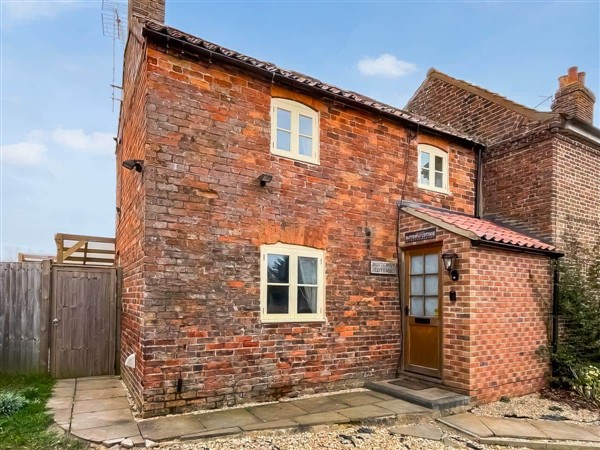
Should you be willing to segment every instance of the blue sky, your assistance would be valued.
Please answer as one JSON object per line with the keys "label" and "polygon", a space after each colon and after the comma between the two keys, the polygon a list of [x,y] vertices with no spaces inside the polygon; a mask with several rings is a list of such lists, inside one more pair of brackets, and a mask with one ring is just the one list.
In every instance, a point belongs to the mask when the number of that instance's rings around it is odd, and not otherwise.
{"label": "blue sky", "polygon": [[[557,90],[557,78],[574,64],[587,73],[587,85],[600,97],[600,2],[208,2],[167,0],[167,24],[245,53],[373,97],[396,106],[403,106],[432,66],[452,76],[473,82],[533,108]],[[12,260],[18,251],[55,254],[53,235],[57,232],[113,236],[115,217],[115,166],[113,137],[117,130],[118,104],[112,112],[111,89],[113,60],[112,40],[102,34],[100,0],[72,2],[49,1],[41,2],[0,0],[2,13],[0,31],[2,55],[1,136],[2,155],[1,206],[1,260]],[[600,101],[595,110],[595,125],[600,121]],[[549,109],[549,100],[539,109]]]}

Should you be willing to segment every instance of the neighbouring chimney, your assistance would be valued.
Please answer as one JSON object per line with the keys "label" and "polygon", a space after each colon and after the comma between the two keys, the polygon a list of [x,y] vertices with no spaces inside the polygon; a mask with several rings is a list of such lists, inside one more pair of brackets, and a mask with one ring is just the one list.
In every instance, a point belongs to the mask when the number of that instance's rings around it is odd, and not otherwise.
{"label": "neighbouring chimney", "polygon": [[555,95],[551,110],[554,112],[563,113],[574,116],[588,123],[593,123],[593,112],[595,100],[595,96],[592,91],[585,86],[585,72],[579,72],[576,66],[568,69],[568,73],[558,78],[559,84],[559,88]]}
{"label": "neighbouring chimney", "polygon": [[137,17],[143,20],[151,20],[160,23],[165,23],[165,0],[129,0],[128,5],[128,19],[129,23],[132,23],[131,18]]}

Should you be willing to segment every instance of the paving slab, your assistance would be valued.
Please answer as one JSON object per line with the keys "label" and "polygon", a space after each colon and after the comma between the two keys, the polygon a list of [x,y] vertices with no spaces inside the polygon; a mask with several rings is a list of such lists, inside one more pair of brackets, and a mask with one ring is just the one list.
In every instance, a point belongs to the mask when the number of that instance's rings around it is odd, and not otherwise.
{"label": "paving slab", "polygon": [[503,418],[480,416],[481,422],[493,432],[496,437],[507,437],[531,439],[540,439],[549,438],[546,434],[526,421],[521,419]]}
{"label": "paving slab", "polygon": [[73,397],[51,397],[48,401],[46,405],[48,409],[54,410],[67,409],[71,408],[73,403]]}
{"label": "paving slab", "polygon": [[460,395],[453,392],[438,388],[428,388],[414,391],[418,396],[424,399],[435,401],[436,400],[447,399],[445,398],[454,397]]}
{"label": "paving slab", "polygon": [[255,431],[271,429],[275,429],[292,428],[300,425],[292,419],[282,419],[280,420],[272,421],[255,424],[242,425],[240,428],[245,431]]}
{"label": "paving slab", "polygon": [[390,395],[384,393],[371,390],[369,390],[369,394],[373,396],[375,396],[379,398],[383,401],[387,401],[396,400],[397,398]]}
{"label": "paving slab", "polygon": [[550,439],[557,440],[572,440],[587,441],[600,442],[600,437],[577,425],[563,422],[536,420],[528,420],[529,423],[547,435]]}
{"label": "paving slab", "polygon": [[77,380],[76,391],[90,390],[101,389],[122,388],[121,382],[118,378],[102,379],[92,379],[90,380],[83,378]]}
{"label": "paving slab", "polygon": [[76,382],[76,381],[75,377],[71,379],[61,379],[56,381],[54,386],[55,388],[59,388],[70,387],[75,386]]}
{"label": "paving slab", "polygon": [[220,428],[192,434],[183,436],[181,436],[181,440],[191,440],[205,438],[209,438],[221,436],[237,434],[241,432],[241,428],[237,427],[230,427],[226,428]]}
{"label": "paving slab", "polygon": [[129,408],[129,403],[125,397],[113,397],[113,398],[90,400],[74,401],[73,414],[101,411],[107,411],[117,409]]}
{"label": "paving slab", "polygon": [[76,430],[72,430],[71,433],[79,438],[98,443],[111,439],[121,438],[122,439],[139,434],[138,426],[133,421],[129,423],[92,428]]}
{"label": "paving slab", "polygon": [[381,401],[381,398],[378,397],[366,392],[349,392],[351,393],[336,394],[327,397],[330,399],[339,402],[344,403],[350,406],[360,406],[369,404],[373,404]]}
{"label": "paving slab", "polygon": [[55,398],[69,397],[73,397],[75,393],[75,385],[73,384],[74,385],[63,387],[57,387],[55,386],[52,391],[52,397]]}
{"label": "paving slab", "polygon": [[99,389],[76,391],[75,396],[75,401],[88,400],[102,399],[116,397],[126,397],[126,393],[122,386],[120,386],[117,388]]}
{"label": "paving slab", "polygon": [[148,420],[138,422],[138,426],[141,434],[145,439],[150,439],[154,441],[159,441],[204,431],[205,429],[197,415],[181,415]]}
{"label": "paving slab", "polygon": [[341,423],[346,423],[351,420],[347,417],[342,415],[337,412],[333,411],[327,411],[325,412],[315,413],[302,416],[295,417],[293,420],[297,422],[298,424],[306,426],[307,425],[332,424]]}
{"label": "paving slab", "polygon": [[[534,441],[525,439],[492,437],[490,438],[483,438],[479,439],[479,443],[492,446],[506,446],[520,448],[526,448],[534,450],[547,450],[549,443],[542,441]],[[578,448],[571,445],[573,444],[566,444],[562,443],[563,447],[559,450],[578,450]]]}
{"label": "paving slab", "polygon": [[384,417],[391,417],[395,416],[395,413],[387,409],[382,408],[372,404],[367,404],[348,408],[337,411],[340,414],[347,417],[352,420],[361,420],[377,418]]}
{"label": "paving slab", "polygon": [[72,413],[71,407],[67,409],[60,409],[52,411],[54,421],[60,424],[70,424],[70,421]]}
{"label": "paving slab", "polygon": [[292,404],[302,409],[308,413],[311,414],[323,412],[333,411],[348,407],[348,405],[339,401],[335,401],[326,396],[320,397],[315,397],[297,400],[290,402]]}
{"label": "paving slab", "polygon": [[439,422],[461,431],[465,432],[468,434],[475,435],[481,437],[491,437],[495,434],[481,421],[479,417],[469,413],[464,413],[438,419]]}
{"label": "paving slab", "polygon": [[376,403],[375,405],[389,410],[397,414],[420,413],[425,413],[432,412],[432,410],[400,399],[394,399],[392,396],[392,400],[380,402]]}
{"label": "paving slab", "polygon": [[301,415],[306,415],[306,411],[288,402],[284,402],[282,403],[277,403],[266,405],[247,408],[249,412],[261,420],[266,422],[271,421],[275,421],[281,419],[285,419]]}
{"label": "paving slab", "polygon": [[261,423],[261,420],[243,408],[237,408],[228,410],[197,415],[198,420],[203,424],[206,429],[217,429],[235,427],[256,423]]}
{"label": "paving slab", "polygon": [[86,413],[74,414],[72,418],[71,427],[72,430],[81,430],[91,428],[95,428],[116,425],[122,425],[130,423],[135,423],[133,416],[129,408],[115,410],[94,412]]}
{"label": "paving slab", "polygon": [[393,434],[416,437],[421,438],[438,441],[441,441],[443,437],[443,433],[440,429],[433,425],[417,425],[391,428],[390,431]]}

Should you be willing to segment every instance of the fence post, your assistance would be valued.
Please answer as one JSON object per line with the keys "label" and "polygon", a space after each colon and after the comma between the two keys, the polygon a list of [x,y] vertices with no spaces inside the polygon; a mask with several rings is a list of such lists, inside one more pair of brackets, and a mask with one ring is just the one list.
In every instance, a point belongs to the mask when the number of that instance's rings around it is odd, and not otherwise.
{"label": "fence post", "polygon": [[48,358],[50,341],[49,336],[50,308],[51,306],[50,296],[51,290],[51,260],[44,260],[42,263],[42,268],[40,316],[40,343],[39,360],[40,368],[43,373],[48,373],[49,368],[49,364]]}

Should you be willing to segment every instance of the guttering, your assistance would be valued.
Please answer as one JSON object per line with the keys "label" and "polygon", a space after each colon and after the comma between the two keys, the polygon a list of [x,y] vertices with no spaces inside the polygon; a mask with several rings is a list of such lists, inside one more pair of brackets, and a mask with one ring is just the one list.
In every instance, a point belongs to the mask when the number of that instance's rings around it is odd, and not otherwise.
{"label": "guttering", "polygon": [[[152,38],[155,42],[164,43],[166,47],[170,48],[170,44],[174,44],[188,54],[195,57],[204,56],[209,62],[218,61],[255,74],[272,82],[276,80],[280,83],[313,94],[318,93],[320,97],[330,98],[337,102],[352,108],[362,110],[413,126],[417,125],[431,134],[473,144],[480,144],[465,136],[458,136],[449,131],[440,130],[418,122],[406,117],[402,117],[360,102],[309,85],[295,81],[280,74],[249,64],[245,62],[191,43],[187,41],[144,26],[142,30],[142,35]],[[401,111],[400,107],[395,109]]]}
{"label": "guttering", "polygon": [[576,122],[570,120],[566,120],[563,125],[563,129],[566,131],[569,131],[595,144],[600,146],[600,133],[592,126],[586,127],[598,132],[594,133],[585,129]]}
{"label": "guttering", "polygon": [[485,247],[493,248],[497,248],[524,253],[536,254],[551,257],[549,258],[556,259],[564,256],[564,253],[559,252],[551,250],[539,249],[529,247],[525,247],[517,245],[507,243],[492,241],[488,241],[482,240],[476,239],[478,240],[471,240],[472,246],[475,247],[487,248]]}
{"label": "guttering", "polygon": [[[560,286],[559,283],[560,279],[558,266],[556,261],[553,270],[552,306],[552,326],[551,345],[552,353],[555,355],[558,349],[559,333],[559,290]],[[552,358],[552,375],[554,376],[558,375],[558,365],[554,358]]]}

